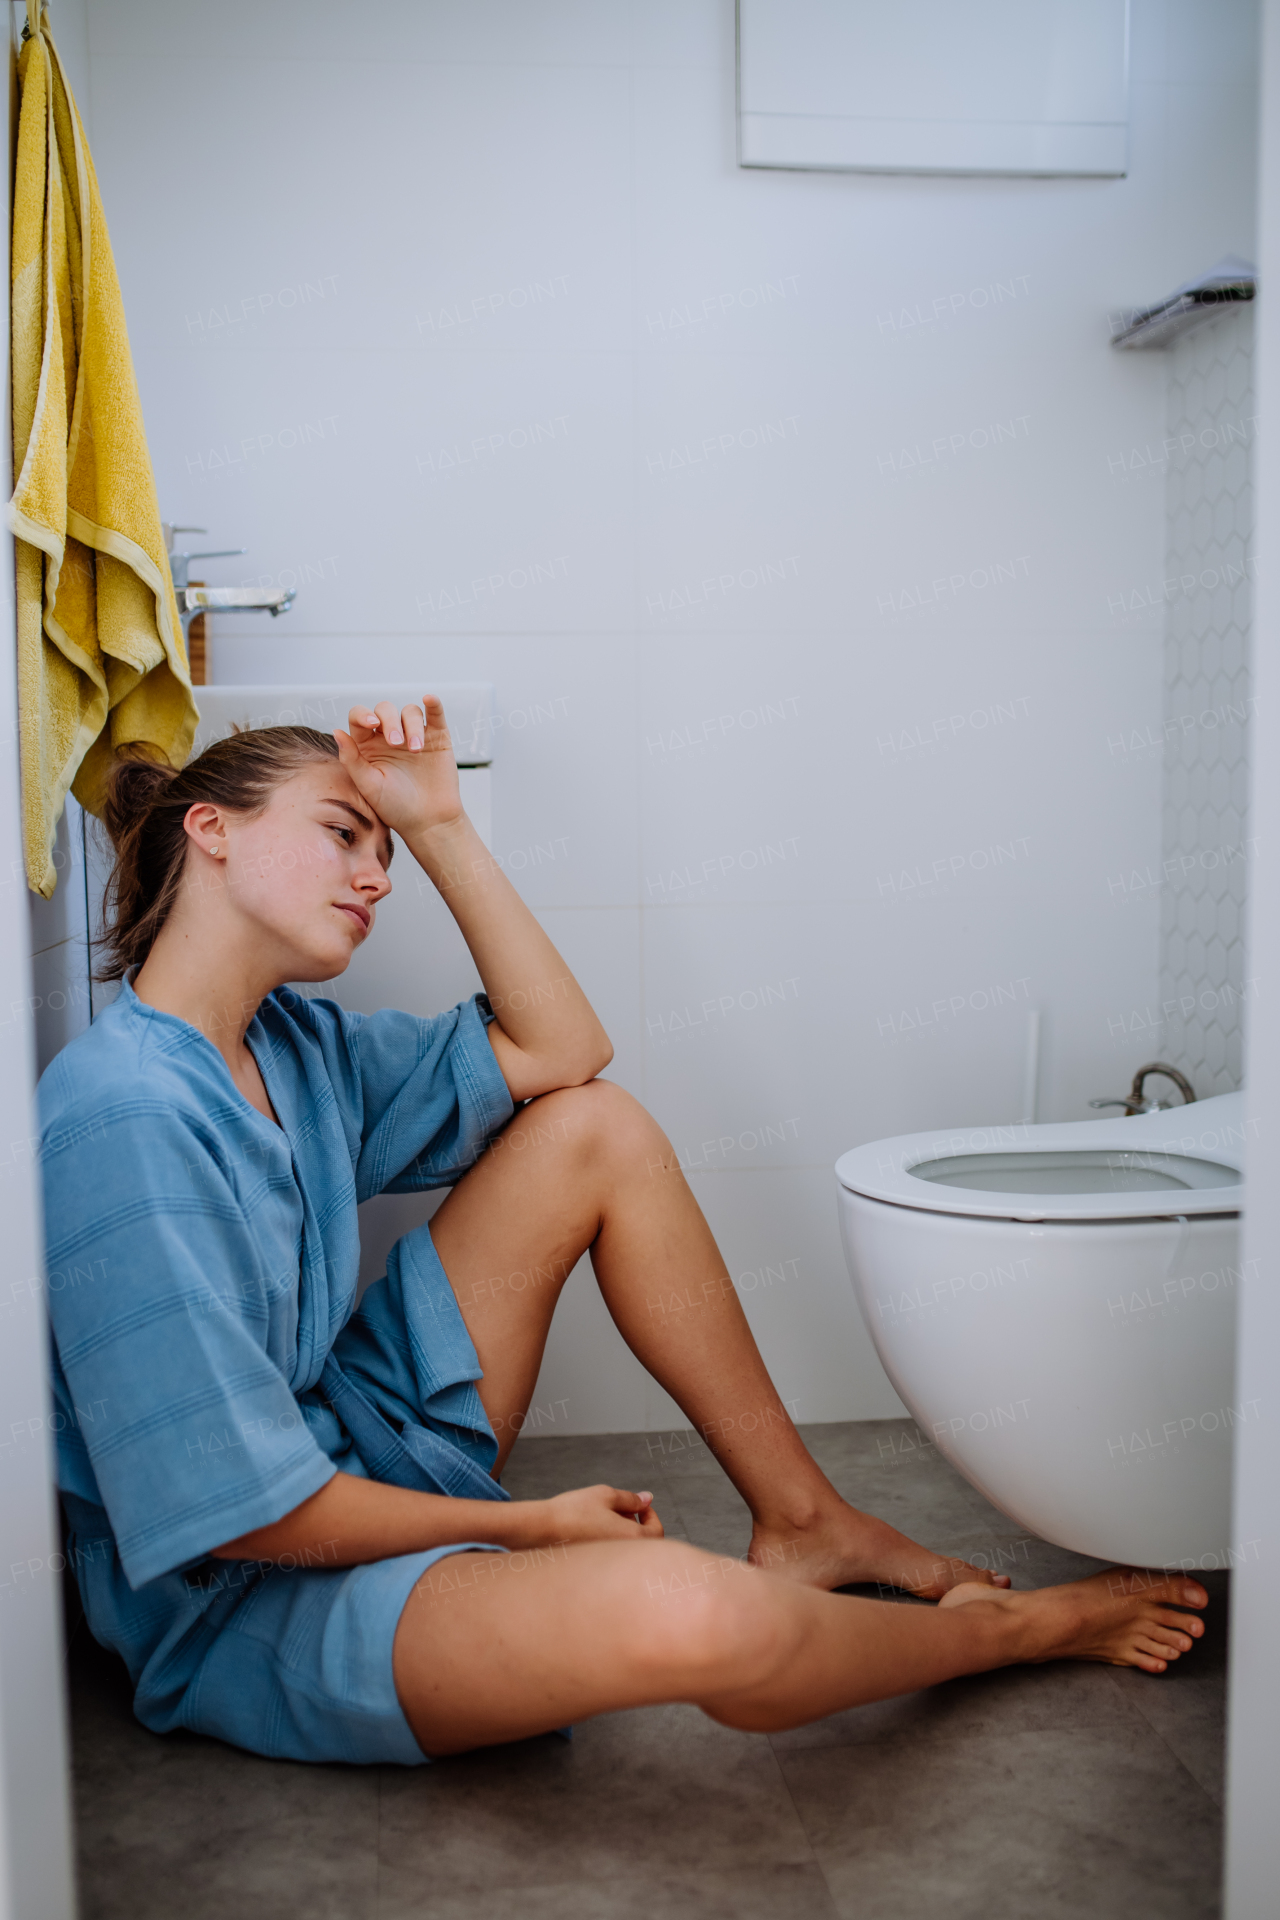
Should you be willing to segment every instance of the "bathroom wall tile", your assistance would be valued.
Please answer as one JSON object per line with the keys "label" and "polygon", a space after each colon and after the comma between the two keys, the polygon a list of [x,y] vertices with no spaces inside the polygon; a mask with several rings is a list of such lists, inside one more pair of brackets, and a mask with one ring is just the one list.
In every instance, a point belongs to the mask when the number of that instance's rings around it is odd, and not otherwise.
{"label": "bathroom wall tile", "polygon": [[708,633],[828,624],[851,590],[847,562],[829,532],[837,523],[860,516],[862,482],[848,454],[856,405],[839,370],[822,358],[724,350],[695,354],[643,352],[637,356],[634,511],[637,555],[635,620],[651,633]]}
{"label": "bathroom wall tile", "polygon": [[[648,1100],[691,1173],[772,1165],[829,1165],[859,1141],[941,1125],[1006,1123],[1019,1117],[1030,1008],[1047,1003],[1062,1011],[1063,1035],[1101,1025],[1108,969],[1075,956],[1054,964],[1029,959],[1023,905],[991,892],[979,896],[962,926],[939,900],[887,902],[878,917],[863,903],[792,904],[784,914],[765,905],[701,905],[644,912],[644,1008]],[[1060,1083],[1078,1070],[1061,1065]]]}
{"label": "bathroom wall tile", "polygon": [[[534,909],[635,907],[636,899],[637,778],[635,752],[635,660],[631,641],[618,638],[606,642],[551,636],[537,642],[477,643],[476,655],[497,687],[497,712],[503,723],[495,734],[493,783],[495,850],[503,853],[512,883]],[[442,657],[447,643],[436,643]]]}
{"label": "bathroom wall tile", "polygon": [[652,0],[642,9],[630,11],[631,53],[636,66],[659,67],[693,67],[711,70],[721,76],[732,69],[736,21],[727,8],[713,4],[688,4],[688,0]]}
{"label": "bathroom wall tile", "polygon": [[[840,477],[823,492],[785,604],[782,583],[771,587],[784,619],[873,619],[888,638],[931,627],[1016,626],[1041,619],[1047,580],[1062,624],[1108,626],[1107,593],[1134,573],[1136,547],[1158,564],[1159,495],[1109,485],[1107,458],[1149,420],[1154,376],[1098,353],[1096,314],[1108,295],[1090,301],[1076,261],[1068,275],[1030,204],[1007,199],[996,253],[983,211],[947,227],[931,183],[913,182],[912,218],[931,225],[928,267],[892,203],[877,204],[853,183],[828,182],[820,198],[796,192],[793,177],[735,171],[723,96],[712,102],[700,75],[643,75],[636,92],[636,150],[644,162],[637,214],[638,345],[659,359],[687,356],[701,371],[738,354],[765,352],[757,392],[778,376],[780,354],[805,350],[824,387],[816,450],[838,446]],[[666,598],[732,567],[721,535],[695,568],[692,527],[655,569]],[[719,590],[673,618],[693,630],[767,622],[764,591],[754,594],[749,615],[731,616]],[[897,462],[941,438],[945,472],[939,485],[900,484]],[[1086,270],[1109,279],[1109,248],[1131,268],[1135,234],[1118,220]],[[673,230],[665,208],[676,180],[702,216],[685,231]],[[1047,391],[1041,370],[1046,347],[1072,375]],[[841,575],[838,527],[858,528],[849,569]],[[971,419],[953,418],[957,381],[974,394]],[[1002,439],[991,430],[996,420],[1019,423]],[[996,549],[1015,577],[999,576]]]}
{"label": "bathroom wall tile", "polygon": [[1154,858],[1159,772],[1156,755],[1126,754],[1116,744],[1158,714],[1160,654],[1158,635],[1137,637],[1118,659],[1113,643],[1077,631],[1064,650],[1046,633],[1011,638],[994,632],[973,636],[961,651],[936,636],[921,639],[906,660],[891,651],[859,650],[853,729],[859,758],[858,821],[863,842],[860,878],[878,902],[912,890],[879,881],[895,867],[930,875],[926,890],[936,895],[945,883],[956,902],[979,875],[1008,876],[1017,866],[1020,885],[1038,884],[1101,907],[1116,899],[1107,878],[1128,859],[1141,864]]}
{"label": "bathroom wall tile", "polygon": [[1041,1115],[1075,1115],[1123,1066],[1109,1065],[1108,1020],[1122,1026],[1134,1009],[1148,1004],[1127,946],[1154,945],[1154,893],[1118,931],[1114,952],[1062,950],[1052,956],[1033,940],[1025,901],[989,891],[961,918],[945,900],[887,901],[877,917],[865,905],[697,906],[644,912],[644,1012],[648,1101],[692,1172],[765,1164],[831,1166],[840,1153],[866,1140],[939,1126],[1005,1124],[1020,1118],[1030,1010],[1046,1007]]}
{"label": "bathroom wall tile", "polygon": [[363,1297],[365,1290],[386,1274],[388,1254],[397,1240],[428,1222],[447,1196],[447,1190],[435,1190],[428,1193],[406,1194],[380,1194],[363,1203],[358,1210],[361,1257],[358,1278],[358,1299]]}
{"label": "bathroom wall tile", "polygon": [[58,1052],[89,1025],[90,997],[88,982],[87,913],[82,811],[73,797],[69,795],[55,832],[52,853],[56,884],[49,901],[32,892],[27,893],[31,963],[30,1003],[11,1005],[6,1017],[30,1022],[34,1029],[37,1076]]}
{"label": "bathroom wall tile", "polygon": [[647,1103],[664,1126],[686,1170],[809,1165],[827,1160],[848,1103],[842,1076],[830,1063],[849,1059],[853,1016],[848,1001],[829,993],[827,968],[817,956],[837,952],[855,937],[850,910],[834,905],[796,907],[783,916],[768,906],[708,906],[645,912],[643,930]]}
{"label": "bathroom wall tile", "polygon": [[[855,1303],[839,1241],[833,1178],[828,1168],[694,1175],[692,1188],[722,1251],[763,1357],[781,1396],[798,1420],[864,1419],[900,1413],[902,1406],[884,1374]],[[640,1426],[659,1437],[659,1454],[687,1425],[686,1416],[629,1356],[613,1329],[605,1336],[596,1284],[584,1259],[558,1309],[535,1396],[541,1405],[570,1399],[561,1415],[569,1432],[591,1432],[592,1408],[606,1430],[616,1430],[617,1414],[602,1394],[625,1382],[625,1407],[633,1413],[637,1383],[646,1390]],[[607,1377],[589,1387],[588,1400],[567,1386],[593,1328],[600,1334]],[[650,1291],[655,1314],[674,1320],[681,1311],[676,1288],[655,1278]]]}
{"label": "bathroom wall tile", "polygon": [[86,939],[86,910],[82,811],[74,796],[69,796],[57,823],[52,843],[52,859],[55,875],[54,892],[48,900],[33,892],[28,893],[31,954],[38,954],[70,939]]}
{"label": "bathroom wall tile", "polygon": [[[460,352],[620,346],[629,342],[629,234],[616,209],[626,204],[629,169],[628,80],[622,67],[538,64],[536,84],[518,61],[451,63],[447,54],[352,62],[350,16],[343,10],[311,7],[306,34],[292,33],[288,56],[245,62],[220,19],[219,45],[200,58],[200,86],[212,105],[205,142],[187,143],[191,67],[156,36],[140,57],[122,52],[115,34],[120,12],[91,0],[96,154],[136,356],[190,349],[196,360],[220,361],[224,342],[241,350],[404,350],[427,360]],[[314,57],[315,34],[339,21],[345,45],[339,57]],[[433,41],[468,9],[418,10]],[[158,252],[149,239],[159,228],[191,237],[191,244]],[[183,152],[182,168],[155,170],[157,143]],[[152,103],[145,120],[129,110],[139,87]],[[191,17],[200,10],[176,5],[167,14]],[[127,217],[130,205],[147,208],[144,221]]]}
{"label": "bathroom wall tile", "polygon": [[[1254,704],[1250,694],[1248,605],[1253,575],[1251,461],[1257,426],[1253,389],[1253,316],[1249,310],[1222,316],[1177,340],[1169,355],[1167,436],[1178,443],[1167,464],[1169,534],[1166,575],[1171,583],[1167,636],[1164,867],[1167,910],[1161,955],[1159,1055],[1188,1074],[1201,1099],[1239,1086],[1238,1042],[1246,996],[1242,956],[1221,960],[1234,937],[1246,896],[1249,847],[1247,811],[1234,808],[1248,763]],[[1201,939],[1184,942],[1184,919],[1195,923]]]}
{"label": "bathroom wall tile", "polygon": [[420,682],[426,692],[434,680],[489,680],[495,688],[491,775],[493,846],[517,890],[533,908],[634,906],[637,902],[636,660],[631,637],[587,638],[571,635],[374,636],[289,637],[282,627],[269,652],[256,640],[237,639],[229,621],[213,644],[214,679],[221,684],[251,684],[269,681],[350,682],[355,670],[375,682]]}
{"label": "bathroom wall tile", "polygon": [[660,1471],[643,1434],[631,1433],[570,1436],[553,1432],[546,1422],[531,1421],[504,1469],[503,1484],[515,1499],[542,1498],[559,1491],[603,1479],[618,1486],[638,1490],[650,1488],[652,1474]]}
{"label": "bathroom wall tile", "polygon": [[642,648],[637,754],[642,805],[640,897],[649,908],[682,907],[696,903],[828,899],[843,891],[862,788],[857,771],[863,743],[854,732],[861,691],[859,670],[850,651],[824,635],[802,632],[781,655],[773,639],[745,633],[702,638],[695,647],[676,637],[651,638]]}
{"label": "bathroom wall tile", "polygon": [[[921,636],[907,658],[861,631],[840,640],[819,632],[794,633],[784,657],[768,638],[750,634],[649,640],[641,650],[640,778],[644,813],[642,898],[653,907],[733,899],[850,898],[894,917],[906,898],[988,902],[1002,891],[1042,887],[1046,897],[1085,896],[1104,906],[1115,897],[1107,882],[1126,858],[1149,867],[1157,853],[1152,813],[1159,787],[1159,755],[1116,753],[1140,713],[1148,723],[1158,716],[1158,638],[1140,640],[1100,685],[1107,643],[1075,635],[1072,654],[985,632],[962,654],[937,635]],[[1114,954],[1130,945],[1122,927],[1109,941]],[[1146,817],[1140,838],[1126,823]]]}
{"label": "bathroom wall tile", "polygon": [[[1161,203],[1164,138],[1159,101],[1145,96],[1138,107],[1144,163],[1102,197],[1084,180],[1054,183],[1054,220],[1071,239],[1071,260],[1053,246],[1043,192],[1030,182],[1001,181],[996,188],[1002,217],[991,219],[989,191],[960,190],[950,180],[883,181],[736,169],[734,145],[732,71],[727,60],[713,95],[698,76],[648,73],[637,93],[636,148],[643,161],[638,202],[639,287],[642,301],[698,317],[704,295],[713,297],[709,323],[669,323],[653,338],[695,354],[717,341],[810,342],[818,325],[858,354],[885,345],[906,370],[955,345],[972,343],[995,356],[1020,336],[1041,338],[1056,325],[1069,341],[1079,312],[1104,313],[1116,271],[1161,281],[1178,259],[1182,242],[1143,225],[1142,212]],[[713,298],[748,281],[780,283],[788,272],[806,284],[751,301]],[[1135,72],[1159,57],[1150,35],[1141,34],[1135,48]],[[1185,242],[1214,245],[1219,235],[1205,215],[1205,226]],[[894,306],[910,308],[906,321],[877,323]],[[688,216],[672,222],[668,208],[679,195]],[[1135,376],[1158,387],[1156,369]],[[1247,232],[1248,205],[1236,209]],[[1061,307],[1040,304],[1061,293]],[[929,317],[912,321],[911,306]],[[1007,292],[993,291],[1002,276]]]}
{"label": "bathroom wall tile", "polygon": [[[754,1172],[726,1170],[693,1175],[691,1185],[719,1246],[735,1288],[778,1392],[798,1422],[863,1421],[902,1413],[901,1402],[885,1376],[856,1303],[840,1241],[835,1177],[831,1168],[796,1168]],[[677,1320],[682,1309],[668,1300],[667,1318]],[[653,1290],[661,1302],[662,1287]]]}
{"label": "bathroom wall tile", "polygon": [[[780,1395],[797,1420],[864,1419],[900,1413],[901,1404],[883,1372],[855,1303],[839,1242],[833,1175],[825,1168],[694,1176],[693,1190],[721,1250],[765,1362]],[[669,1453],[684,1467],[686,1416],[632,1357],[609,1320],[587,1260],[583,1258],[560,1299],[534,1395],[535,1405],[558,1409],[547,1433],[615,1432],[634,1424],[654,1436],[653,1458],[664,1461]],[[655,1315],[675,1321],[682,1311],[675,1286],[655,1277],[648,1293]],[[598,1363],[586,1359],[598,1341]]]}
{"label": "bathroom wall tile", "polygon": [[703,641],[694,652],[670,638],[645,648],[638,756],[643,825],[638,899],[655,910],[728,902],[831,899],[843,893],[857,783],[841,724],[856,675],[848,659],[837,659],[821,637],[801,636],[783,660],[765,637],[737,634]]}
{"label": "bathroom wall tile", "polygon": [[55,1055],[88,1027],[90,1016],[90,995],[87,977],[87,945],[84,936],[63,941],[34,953],[31,960],[30,999],[26,1008],[19,1003],[8,1008],[7,1019],[28,1017],[34,1026],[37,1075],[43,1072]]}
{"label": "bathroom wall tile", "polygon": [[225,0],[215,33],[201,7],[166,6],[163,0],[137,0],[126,12],[94,7],[94,55],[157,53],[172,60],[203,60],[225,54],[228,44],[251,44],[264,63],[306,61],[343,63],[376,62],[393,72],[395,63],[428,60],[493,68],[511,64],[611,65],[624,60],[629,52],[627,8],[614,0],[549,0],[534,20],[516,0],[473,0],[466,6],[423,6],[412,0],[384,0],[368,30],[348,9],[322,10],[303,0],[284,0],[263,17],[245,0]]}
{"label": "bathroom wall tile", "polygon": [[637,1009],[640,968],[640,914],[636,908],[612,909],[539,908],[537,919],[573,971],[613,1043],[614,1057],[602,1075],[642,1099],[644,1059]]}
{"label": "bathroom wall tile", "polygon": [[647,1373],[626,1345],[611,1318],[594,1277],[588,1256],[578,1262],[561,1293],[534,1389],[532,1407],[545,1410],[537,1417],[534,1431],[568,1435],[604,1434],[641,1434],[646,1426]]}
{"label": "bathroom wall tile", "polygon": [[[498,351],[441,367],[401,349],[395,353],[235,353],[233,369],[187,352],[153,355],[140,379],[165,515],[204,527],[221,546],[250,545],[244,558],[207,563],[214,584],[299,584],[289,637],[358,632],[394,634],[623,629],[630,620],[630,539],[600,478],[611,470],[620,485],[628,467],[630,400],[628,371],[616,355],[508,356]],[[382,497],[377,538],[384,560],[372,566],[344,493],[353,469]],[[503,443],[473,471],[426,468],[493,438]],[[279,642],[279,621],[238,615],[244,640]],[[434,390],[449,388],[447,407]]]}

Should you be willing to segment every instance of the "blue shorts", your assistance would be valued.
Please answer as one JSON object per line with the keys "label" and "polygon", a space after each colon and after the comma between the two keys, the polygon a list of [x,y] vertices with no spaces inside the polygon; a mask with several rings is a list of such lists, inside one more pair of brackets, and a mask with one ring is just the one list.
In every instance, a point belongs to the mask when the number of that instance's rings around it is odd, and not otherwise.
{"label": "blue shorts", "polygon": [[[135,1682],[134,1712],[156,1734],[179,1728],[210,1735],[267,1757],[320,1762],[423,1764],[426,1760],[400,1707],[393,1678],[393,1644],[400,1617],[416,1583],[442,1558],[464,1551],[505,1551],[491,1542],[462,1542],[348,1567],[286,1567],[216,1559],[164,1575],[134,1592],[127,1584],[104,1511],[64,1497],[75,1534],[75,1563],[91,1631],[125,1658]],[[481,1375],[478,1358],[426,1224],[402,1237],[390,1252],[387,1275],[370,1289],[332,1349],[394,1431],[428,1416],[448,1439],[438,1452],[446,1468],[454,1452],[460,1488],[487,1472],[498,1448],[474,1384]],[[344,1436],[336,1415],[314,1409],[317,1431],[338,1442]],[[339,1450],[338,1468],[359,1473],[362,1460]]]}
{"label": "blue shorts", "polygon": [[[342,1569],[270,1569],[248,1589],[210,1645],[182,1697],[178,1714],[159,1713],[154,1731],[168,1731],[176,1724],[269,1757],[318,1762],[425,1764],[427,1760],[407,1722],[393,1683],[392,1649],[399,1618],[416,1582],[440,1559],[459,1552],[505,1550],[471,1541]],[[144,1700],[134,1705],[143,1724],[149,1724]]]}

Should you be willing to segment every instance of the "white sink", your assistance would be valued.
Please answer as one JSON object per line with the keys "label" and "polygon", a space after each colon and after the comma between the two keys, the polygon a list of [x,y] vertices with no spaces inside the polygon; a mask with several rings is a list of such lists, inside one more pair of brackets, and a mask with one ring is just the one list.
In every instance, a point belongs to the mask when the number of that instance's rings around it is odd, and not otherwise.
{"label": "white sink", "polygon": [[459,767],[489,766],[494,758],[494,688],[490,682],[382,683],[354,682],[308,685],[208,685],[194,689],[200,718],[193,754],[230,732],[233,722],[261,726],[289,724],[310,726],[330,733],[337,725],[345,728],[351,706],[386,698],[401,706],[421,702],[425,692],[434,692],[442,699]]}

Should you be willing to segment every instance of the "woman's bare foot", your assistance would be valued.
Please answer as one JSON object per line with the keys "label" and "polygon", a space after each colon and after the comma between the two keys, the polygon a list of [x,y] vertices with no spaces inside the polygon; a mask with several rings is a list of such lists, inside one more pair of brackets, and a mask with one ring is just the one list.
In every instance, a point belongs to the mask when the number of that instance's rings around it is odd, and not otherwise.
{"label": "woman's bare foot", "polygon": [[787,1527],[756,1524],[747,1556],[749,1564],[803,1584],[829,1590],[845,1585],[874,1583],[903,1590],[922,1598],[940,1599],[962,1584],[980,1586],[985,1592],[1009,1588],[1009,1576],[998,1576],[956,1558],[931,1553],[886,1523],[841,1501],[838,1507],[823,1512],[810,1523]]}
{"label": "woman's bare foot", "polygon": [[941,1607],[961,1606],[974,1601],[994,1602],[1023,1623],[1028,1650],[1018,1658],[1035,1663],[1058,1659],[1083,1659],[1139,1668],[1160,1674],[1204,1633],[1204,1621],[1176,1610],[1181,1607],[1203,1608],[1209,1599],[1205,1589],[1185,1575],[1130,1568],[1114,1568],[1075,1583],[1022,1593],[995,1593],[990,1586],[972,1582],[956,1585],[941,1599]]}

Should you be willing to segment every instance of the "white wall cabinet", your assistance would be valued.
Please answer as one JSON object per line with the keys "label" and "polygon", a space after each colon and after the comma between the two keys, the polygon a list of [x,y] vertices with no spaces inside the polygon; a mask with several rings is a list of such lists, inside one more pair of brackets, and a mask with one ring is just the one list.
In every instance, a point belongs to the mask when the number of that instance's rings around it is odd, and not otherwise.
{"label": "white wall cabinet", "polygon": [[924,173],[1119,176],[1127,172],[1127,0],[892,0],[738,0],[740,162],[749,167]]}

